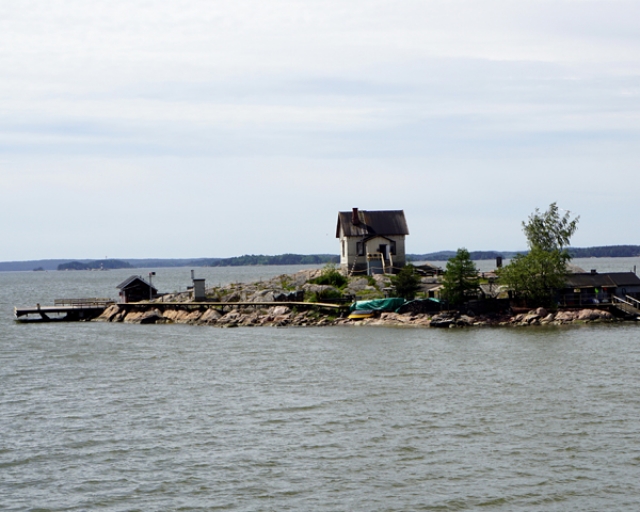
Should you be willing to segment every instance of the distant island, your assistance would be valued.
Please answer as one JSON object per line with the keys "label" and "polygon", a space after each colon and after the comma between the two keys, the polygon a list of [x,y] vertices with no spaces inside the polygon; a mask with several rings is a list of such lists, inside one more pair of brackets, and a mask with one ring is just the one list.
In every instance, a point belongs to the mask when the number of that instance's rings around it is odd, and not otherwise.
{"label": "distant island", "polygon": [[119,269],[134,268],[129,262],[116,259],[106,259],[104,260],[97,260],[86,262],[76,261],[60,264],[57,266],[57,270],[61,271],[68,270],[106,270]]}
{"label": "distant island", "polygon": [[[105,270],[135,268],[200,267],[237,266],[276,265],[320,265],[330,263],[339,263],[339,256],[330,254],[301,255],[297,254],[282,254],[280,255],[248,255],[226,258],[155,259],[114,259],[92,260],[73,260],[55,259],[0,262],[0,271],[85,270]],[[570,248],[569,250],[573,258],[627,257],[640,257],[640,245],[616,245],[584,248]],[[441,251],[423,254],[407,254],[407,261],[446,261],[455,255],[456,251]],[[471,260],[485,260],[494,259],[499,256],[507,260],[511,258],[522,251],[470,251]]]}

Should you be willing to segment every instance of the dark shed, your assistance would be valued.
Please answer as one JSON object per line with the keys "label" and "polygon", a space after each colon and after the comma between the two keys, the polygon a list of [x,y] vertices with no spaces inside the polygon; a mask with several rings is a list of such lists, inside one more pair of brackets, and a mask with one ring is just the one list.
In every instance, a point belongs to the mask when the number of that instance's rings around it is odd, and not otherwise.
{"label": "dark shed", "polygon": [[153,297],[157,296],[158,290],[140,276],[133,275],[124,281],[117,286],[120,290],[120,294],[121,301],[126,303],[133,302],[139,302],[143,300],[148,300]]}

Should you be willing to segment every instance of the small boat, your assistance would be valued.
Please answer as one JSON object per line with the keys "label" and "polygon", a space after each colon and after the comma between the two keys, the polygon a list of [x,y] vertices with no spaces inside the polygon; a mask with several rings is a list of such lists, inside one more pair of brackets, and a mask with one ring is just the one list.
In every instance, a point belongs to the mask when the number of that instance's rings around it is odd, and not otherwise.
{"label": "small boat", "polygon": [[350,319],[364,319],[373,317],[375,315],[375,311],[363,309],[364,310],[355,310],[347,317]]}

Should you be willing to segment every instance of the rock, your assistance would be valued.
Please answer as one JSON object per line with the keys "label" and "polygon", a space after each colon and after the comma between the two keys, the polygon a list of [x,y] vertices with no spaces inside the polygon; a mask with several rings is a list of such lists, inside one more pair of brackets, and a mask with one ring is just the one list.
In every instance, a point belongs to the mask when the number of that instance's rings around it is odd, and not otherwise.
{"label": "rock", "polygon": [[592,309],[585,309],[578,312],[577,320],[584,321],[588,321],[601,320],[605,319],[608,320],[614,317],[607,311]]}
{"label": "rock", "polygon": [[548,314],[548,312],[545,308],[541,307],[535,310],[536,315],[542,318],[546,317]]}
{"label": "rock", "polygon": [[474,318],[468,315],[462,315],[456,320],[456,324],[462,326],[468,326],[473,325],[475,321]]}
{"label": "rock", "polygon": [[320,294],[329,292],[332,293],[340,293],[338,289],[332,286],[328,285],[321,285],[308,283],[304,285],[303,284],[302,288],[305,292],[312,293]]}
{"label": "rock", "polygon": [[203,312],[199,310],[195,310],[190,312],[184,317],[184,322],[189,323],[193,323],[197,322],[200,318],[202,316]]}
{"label": "rock", "polygon": [[240,317],[240,313],[236,310],[232,310],[220,318],[219,319],[217,323],[221,324],[225,324],[236,323],[239,321]]}
{"label": "rock", "polygon": [[443,328],[448,328],[452,326],[455,322],[455,318],[444,316],[438,315],[431,318],[430,327]]}
{"label": "rock", "polygon": [[571,311],[567,310],[565,311],[559,311],[555,316],[555,321],[563,323],[564,322],[572,322],[576,317],[575,313]]}
{"label": "rock", "polygon": [[553,313],[550,313],[540,320],[541,325],[542,324],[548,324],[553,322],[554,321],[554,317]]}
{"label": "rock", "polygon": [[138,323],[142,317],[144,313],[137,311],[129,311],[124,317],[124,322],[127,323]]}
{"label": "rock", "polygon": [[528,313],[527,313],[521,321],[521,322],[529,324],[531,324],[538,321],[541,317],[536,311],[532,311]]}
{"label": "rock", "polygon": [[347,287],[348,293],[355,294],[360,291],[367,289],[371,289],[375,290],[375,288],[370,286],[369,282],[366,278],[362,277],[351,279]]}
{"label": "rock", "polygon": [[148,311],[142,314],[138,321],[139,323],[144,324],[153,324],[165,321],[164,317],[159,310],[155,309],[154,310]]}
{"label": "rock", "polygon": [[206,310],[200,318],[199,321],[203,323],[214,323],[223,316],[222,315],[222,314],[214,308],[211,308]]}
{"label": "rock", "polygon": [[176,323],[186,323],[186,320],[189,314],[189,312],[185,310],[181,309],[168,309],[164,311],[163,316],[168,319]]}
{"label": "rock", "polygon": [[255,302],[274,302],[274,292],[271,290],[262,290],[256,292],[248,298],[248,301]]}
{"label": "rock", "polygon": [[290,308],[286,306],[276,306],[272,308],[271,307],[269,314],[275,317],[277,316],[286,315],[291,312]]}
{"label": "rock", "polygon": [[109,322],[113,321],[116,316],[121,312],[119,306],[114,304],[105,309],[100,316],[95,319],[95,321]]}

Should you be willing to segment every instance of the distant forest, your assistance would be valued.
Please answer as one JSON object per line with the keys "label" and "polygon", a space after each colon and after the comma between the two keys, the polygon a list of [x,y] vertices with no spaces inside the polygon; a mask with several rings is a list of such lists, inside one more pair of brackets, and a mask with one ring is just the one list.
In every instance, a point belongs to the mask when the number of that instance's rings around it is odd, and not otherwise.
{"label": "distant forest", "polygon": [[[227,258],[160,259],[114,259],[92,260],[63,260],[59,259],[0,262],[0,271],[64,270],[87,270],[137,268],[192,267],[221,266],[289,265],[339,263],[339,256],[328,254],[306,255],[292,254],[270,255],[249,255]],[[617,245],[585,248],[570,248],[569,251],[574,258],[621,257],[640,257],[640,245]],[[408,261],[445,261],[454,256],[456,251],[441,251],[425,254],[407,254]],[[494,259],[499,256],[508,259],[519,253],[515,251],[473,251],[469,254],[473,260],[481,260]]]}
{"label": "distant forest", "polygon": [[[640,256],[640,246],[636,245],[617,245],[615,246],[603,246],[584,248],[568,248],[572,258],[626,257],[635,257]],[[525,250],[521,251],[470,251],[471,260],[489,260],[501,256],[506,259],[510,259],[520,252],[524,254],[528,251]],[[446,261],[455,255],[456,251],[441,251],[437,252],[424,254],[408,254],[406,258],[410,261]]]}

